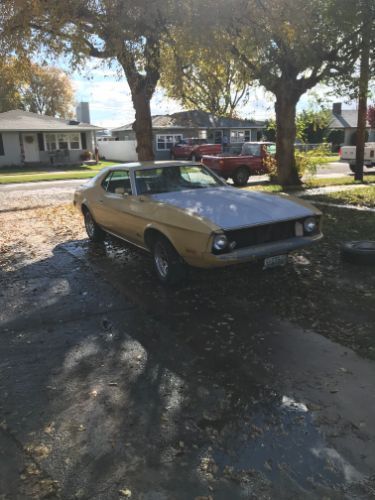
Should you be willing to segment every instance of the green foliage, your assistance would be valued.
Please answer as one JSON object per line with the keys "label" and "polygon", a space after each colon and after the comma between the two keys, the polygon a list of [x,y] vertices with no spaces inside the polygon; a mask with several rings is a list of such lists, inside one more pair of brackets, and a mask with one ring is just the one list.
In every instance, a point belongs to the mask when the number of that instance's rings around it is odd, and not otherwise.
{"label": "green foliage", "polygon": [[22,59],[18,59],[13,57],[0,59],[0,113],[14,109],[22,109],[36,113],[65,118],[66,117],[72,116],[74,101],[74,93],[72,85],[66,74],[62,71],[54,67],[42,66],[32,63],[28,60]]}
{"label": "green foliage", "polygon": [[209,112],[215,115],[233,117],[239,104],[245,105],[249,97],[249,86],[244,74],[239,71],[238,67],[228,53],[221,53],[214,50],[210,47],[204,47],[196,36],[188,32],[175,29],[171,35],[173,41],[169,40],[162,48],[161,57],[161,64],[163,71],[161,76],[160,85],[165,89],[168,96],[180,102],[185,109],[197,109]]}
{"label": "green foliage", "polygon": [[339,150],[340,145],[344,143],[345,137],[345,133],[343,129],[333,129],[335,130],[330,130],[327,135],[327,141],[332,144],[332,150],[336,152]]}

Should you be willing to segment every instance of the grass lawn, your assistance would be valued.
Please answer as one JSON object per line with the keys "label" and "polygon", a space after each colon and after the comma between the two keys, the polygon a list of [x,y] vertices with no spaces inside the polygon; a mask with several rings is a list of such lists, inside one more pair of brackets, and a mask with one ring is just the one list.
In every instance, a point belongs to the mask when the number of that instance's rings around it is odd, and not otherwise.
{"label": "grass lawn", "polygon": [[361,206],[366,207],[375,208],[375,186],[370,186],[362,188],[355,188],[350,190],[333,192],[328,194],[320,195],[314,195],[306,196],[307,199],[314,201],[314,200],[319,201],[338,204],[349,205]]}
{"label": "grass lawn", "polygon": [[[354,177],[339,177],[335,178],[310,178],[305,181],[301,186],[289,187],[286,191],[290,192],[322,187],[331,186],[339,186],[356,185],[357,183],[354,179]],[[270,181],[258,181],[260,182],[255,182],[241,189],[256,190],[270,192],[280,192],[285,191],[281,185],[269,182]],[[375,183],[375,173],[371,174],[364,175],[364,183]]]}
{"label": "grass lawn", "polygon": [[77,166],[49,167],[42,166],[29,168],[25,167],[17,167],[0,169],[0,184],[17,183],[42,181],[72,179],[84,179],[93,177],[99,171],[103,168],[114,165],[121,162],[103,161],[98,164],[90,166],[85,165]]}

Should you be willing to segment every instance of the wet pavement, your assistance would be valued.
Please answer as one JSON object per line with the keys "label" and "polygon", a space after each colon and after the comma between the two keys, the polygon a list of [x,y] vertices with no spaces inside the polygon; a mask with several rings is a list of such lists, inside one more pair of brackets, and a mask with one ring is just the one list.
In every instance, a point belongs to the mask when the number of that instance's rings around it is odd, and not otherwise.
{"label": "wet pavement", "polygon": [[[264,272],[256,265],[216,271],[193,271],[185,287],[169,290],[159,286],[153,275],[149,256],[110,239],[103,245],[90,245],[73,215],[69,216],[75,231],[64,233],[46,229],[49,214],[39,211],[36,218],[21,214],[16,227],[28,226],[31,233],[37,233],[33,245],[19,242],[17,259],[0,268],[0,329],[0,499],[32,498],[95,499],[129,498],[153,500],[176,499],[358,499],[374,498],[375,444],[375,362],[316,332],[325,329],[325,313],[334,321],[338,310],[348,304],[344,289],[329,306],[330,313],[322,309],[316,318],[314,289],[305,304],[313,313],[303,321],[288,310],[282,314],[287,302],[295,302],[300,310],[300,300],[313,280],[306,269],[319,263],[320,253],[296,255],[287,268]],[[374,324],[375,312],[369,305],[373,301],[374,277],[356,269],[342,272],[344,279],[354,282],[361,275],[368,288],[351,291],[352,301],[358,291],[364,310],[357,310],[358,332]],[[336,276],[318,277],[315,287],[332,287]],[[341,315],[347,323],[351,320],[349,311]]]}

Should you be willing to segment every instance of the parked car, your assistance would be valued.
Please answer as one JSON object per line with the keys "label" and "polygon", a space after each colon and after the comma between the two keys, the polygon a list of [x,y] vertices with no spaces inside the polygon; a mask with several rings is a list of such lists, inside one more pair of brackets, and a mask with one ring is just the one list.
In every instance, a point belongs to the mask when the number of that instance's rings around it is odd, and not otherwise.
{"label": "parked car", "polygon": [[[356,146],[341,146],[339,151],[340,161],[341,162],[349,163],[349,167],[352,172],[355,172],[356,160]],[[364,160],[364,166],[370,168],[375,166],[375,143],[365,143]]]}
{"label": "parked car", "polygon": [[186,159],[194,161],[200,160],[202,156],[207,154],[212,155],[218,154],[222,152],[222,148],[221,144],[209,144],[206,139],[194,138],[185,138],[171,148],[171,159]]}
{"label": "parked car", "polygon": [[243,186],[247,184],[248,180],[251,175],[261,175],[269,172],[269,166],[266,160],[269,156],[274,156],[276,151],[276,147],[274,143],[268,142],[244,142],[240,155],[234,156],[227,156],[223,155],[215,156],[204,155],[202,158],[202,163],[214,171],[220,176],[225,179],[231,178],[236,186]]}
{"label": "parked car", "polygon": [[288,253],[316,242],[322,237],[320,225],[321,212],[306,202],[290,196],[281,196],[242,190],[231,187],[204,166],[188,162],[158,162],[126,164],[104,169],[94,178],[76,190],[73,203],[83,215],[87,234],[92,241],[103,241],[107,232],[152,253],[155,270],[160,281],[165,284],[175,284],[184,277],[187,265],[203,268],[212,268],[259,260],[263,260],[265,268],[285,264]]}

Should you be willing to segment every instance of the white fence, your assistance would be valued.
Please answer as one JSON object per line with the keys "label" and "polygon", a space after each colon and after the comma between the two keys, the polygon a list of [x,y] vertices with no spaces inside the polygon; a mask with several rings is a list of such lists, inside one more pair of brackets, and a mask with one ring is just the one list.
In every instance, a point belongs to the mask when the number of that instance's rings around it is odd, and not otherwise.
{"label": "white fence", "polygon": [[131,141],[99,141],[97,144],[99,151],[99,155],[107,160],[112,160],[128,162],[131,161],[137,161],[138,157],[136,151],[136,141]]}

